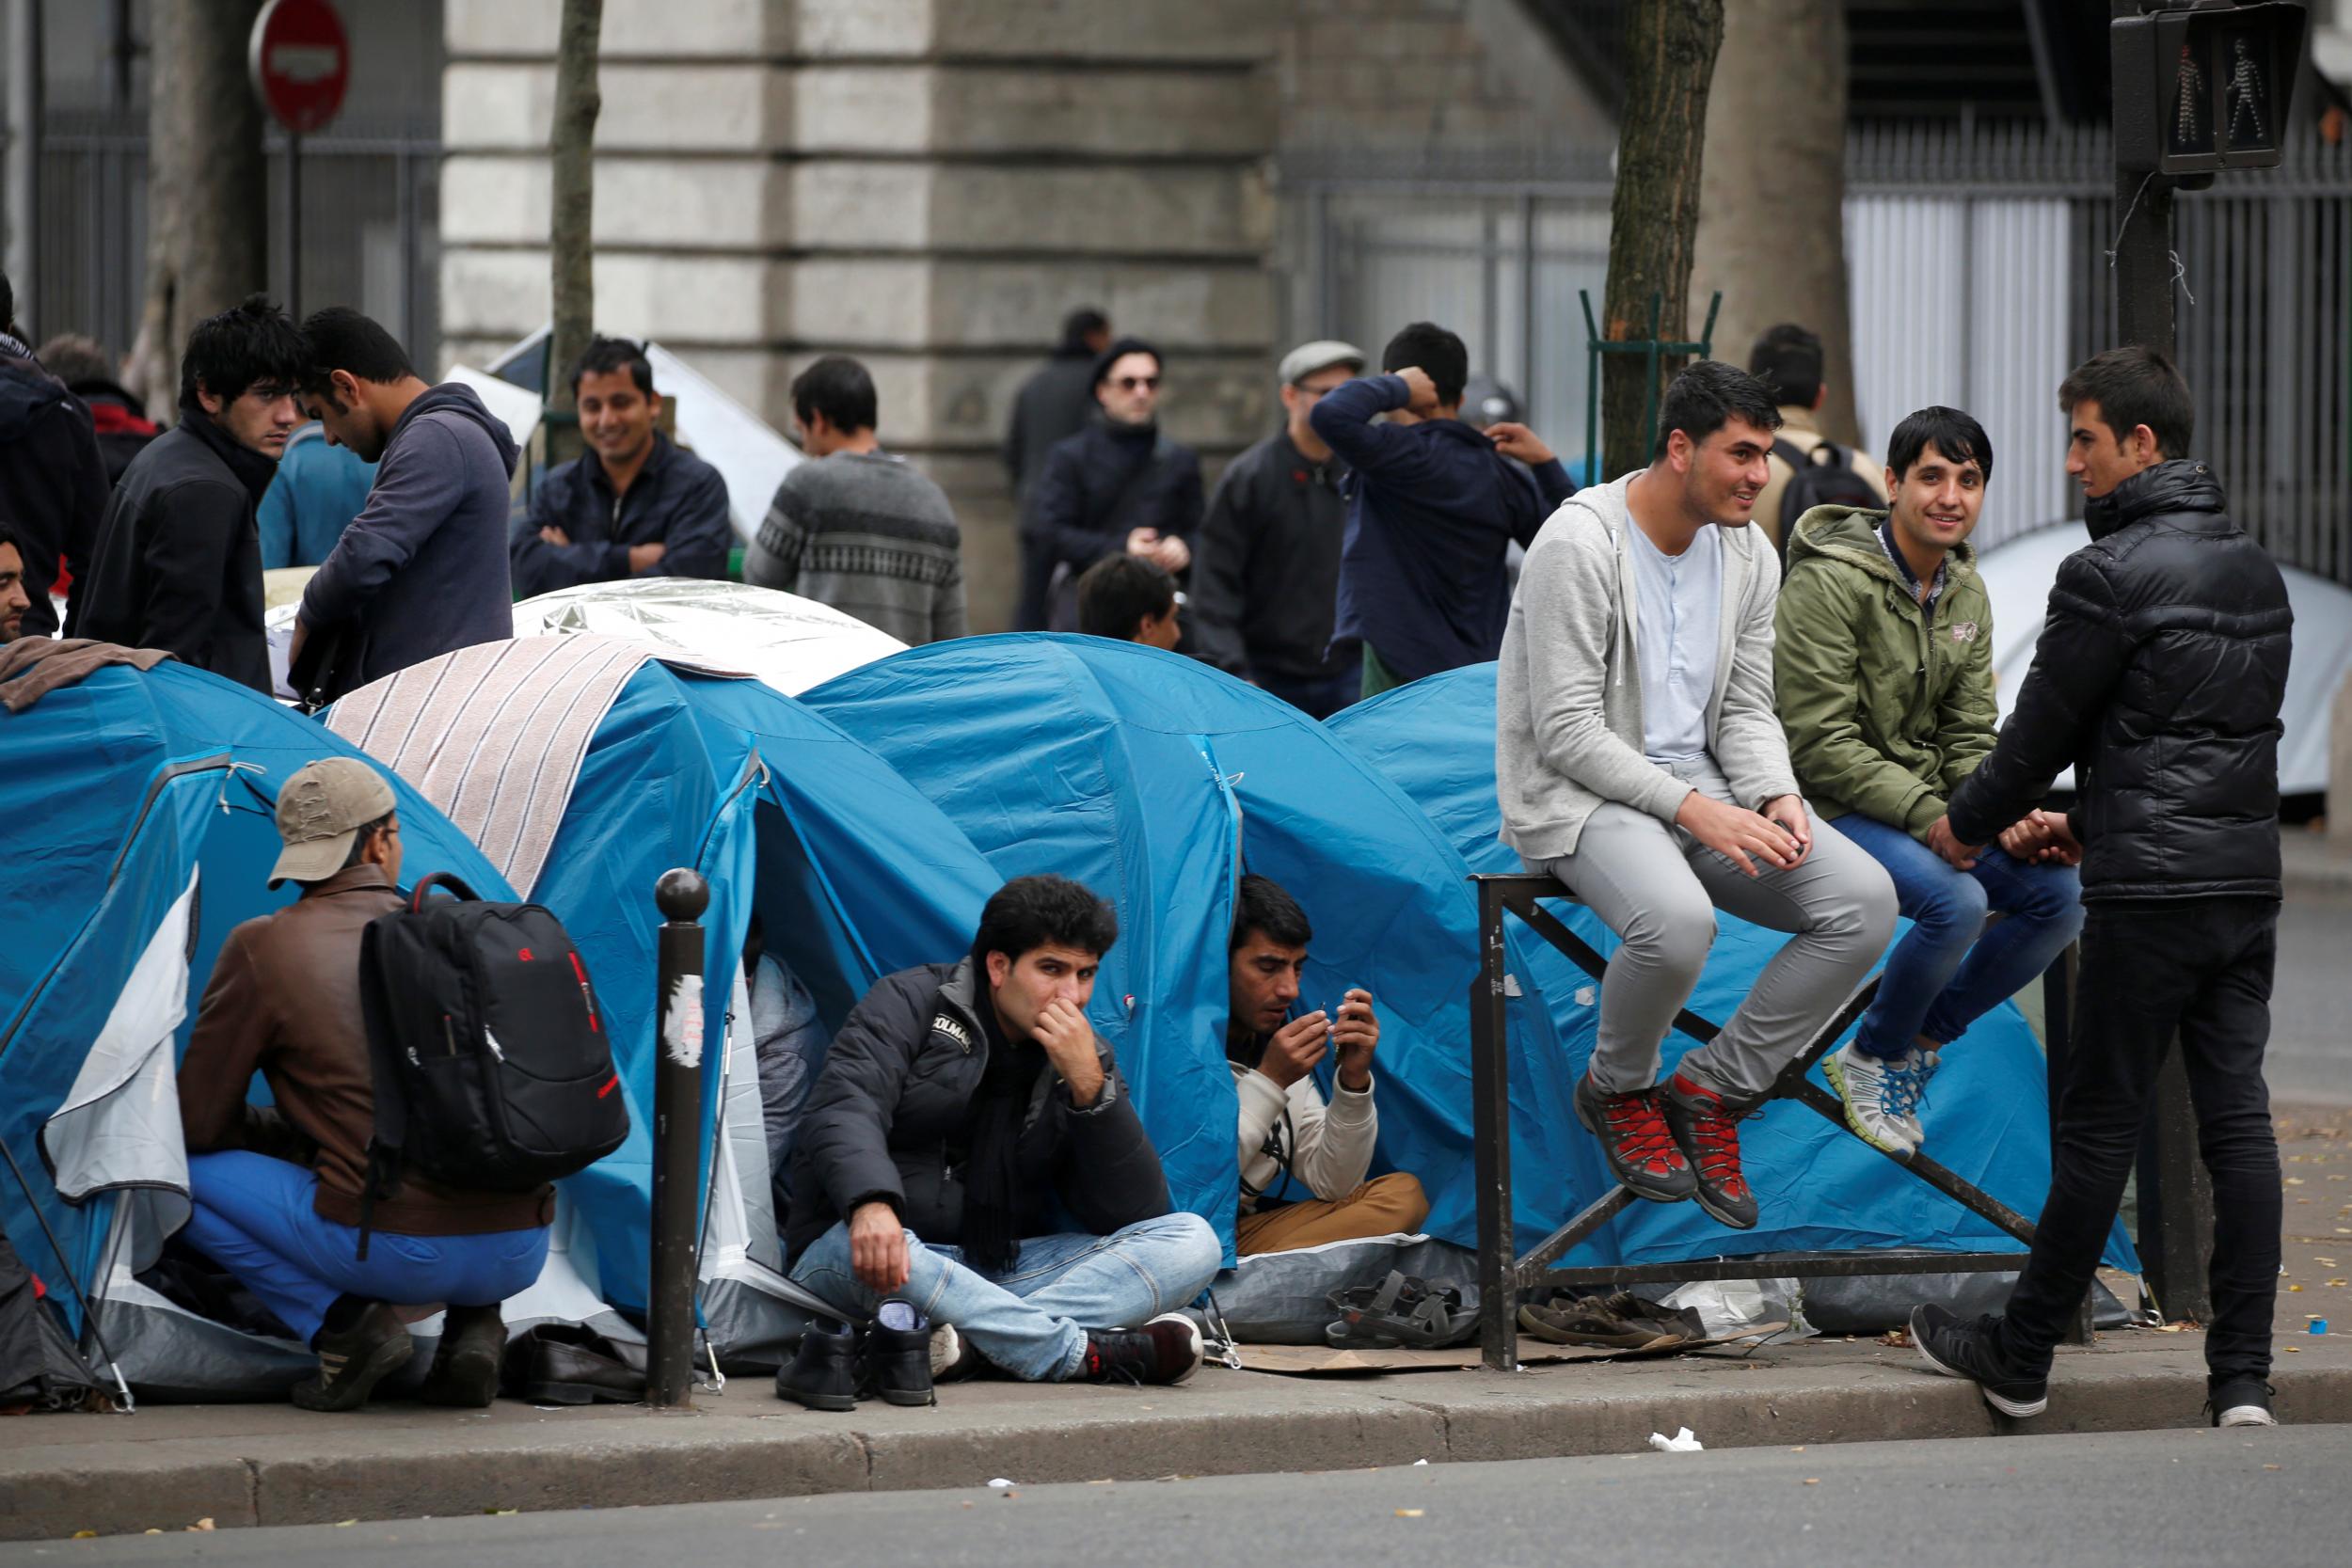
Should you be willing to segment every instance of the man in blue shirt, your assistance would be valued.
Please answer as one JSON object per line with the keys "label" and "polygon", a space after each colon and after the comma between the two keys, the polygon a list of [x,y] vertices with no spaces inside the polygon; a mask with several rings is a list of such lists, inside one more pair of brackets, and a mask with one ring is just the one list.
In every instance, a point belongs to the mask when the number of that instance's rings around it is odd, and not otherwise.
{"label": "man in blue shirt", "polygon": [[527,513],[514,523],[510,542],[514,591],[518,599],[579,584],[647,577],[725,578],[733,533],[724,482],[713,467],[677,447],[656,427],[663,405],[642,346],[627,340],[596,337],[571,372],[580,429],[589,450],[577,460],[551,467],[539,483]]}
{"label": "man in blue shirt", "polygon": [[1426,322],[1399,331],[1382,352],[1385,373],[1351,381],[1323,397],[1310,416],[1313,431],[1352,470],[1343,486],[1349,503],[1334,639],[1362,641],[1365,697],[1423,676],[1498,657],[1509,606],[1505,556],[1511,541],[1526,545],[1574,487],[1555,455],[1524,425],[1500,421],[1481,433],[1457,418],[1469,370],[1466,348],[1458,335]]}

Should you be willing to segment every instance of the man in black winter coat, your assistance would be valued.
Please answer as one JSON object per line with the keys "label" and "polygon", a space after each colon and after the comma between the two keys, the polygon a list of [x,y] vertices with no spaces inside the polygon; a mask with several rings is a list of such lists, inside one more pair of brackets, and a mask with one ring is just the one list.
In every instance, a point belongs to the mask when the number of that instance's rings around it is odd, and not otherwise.
{"label": "man in black winter coat", "polygon": [[1112,341],[1111,323],[1101,310],[1086,306],[1071,312],[1064,320],[1061,339],[1049,358],[1029,376],[1018,392],[1001,455],[1013,487],[1016,506],[1023,508],[1053,446],[1082,429],[1096,410],[1092,375],[1094,362]]}
{"label": "man in black winter coat", "polygon": [[380,325],[352,309],[337,307],[313,313],[302,326],[311,359],[303,390],[308,413],[323,424],[330,440],[377,467],[367,502],[307,584],[289,658],[299,674],[309,638],[329,631],[342,643],[322,693],[328,698],[456,649],[512,637],[514,628],[508,543],[511,477],[519,453],[507,429],[469,387],[455,382],[431,387],[416,375],[403,347]]}
{"label": "man in black winter coat", "polygon": [[140,451],[117,486],[88,561],[76,578],[66,634],[130,646],[166,648],[181,659],[267,694],[273,687],[263,623],[264,598],[257,513],[292,431],[302,421],[295,396],[307,357],[303,339],[292,320],[275,305],[259,295],[196,325],[183,359],[179,425]]}
{"label": "man in black winter coat", "polygon": [[1163,365],[1156,348],[1129,337],[1113,343],[1094,361],[1092,388],[1100,418],[1052,448],[1027,496],[1023,527],[1024,578],[1018,629],[1076,629],[1074,579],[1100,558],[1121,550],[1147,557],[1176,578],[1191,566],[1191,538],[1202,518],[1203,498],[1199,460],[1192,451],[1168,439],[1156,420]]}
{"label": "man in black winter coat", "polygon": [[1346,514],[1340,489],[1346,468],[1309,421],[1317,402],[1362,372],[1363,352],[1345,342],[1328,340],[1302,344],[1284,356],[1279,371],[1285,426],[1229,463],[1211,496],[1200,532],[1192,595],[1196,656],[1279,696],[1318,720],[1355,702],[1362,685],[1359,644],[1332,641]]}
{"label": "man in black winter coat", "polygon": [[1057,877],[1016,878],[989,899],[970,957],[883,976],[851,1013],[832,1046],[797,1131],[787,1242],[793,1278],[851,1318],[867,1319],[889,1298],[954,1331],[991,1364],[1022,1380],[1179,1382],[1199,1366],[1201,1338],[1180,1311],[1206,1287],[1219,1265],[1221,1244],[1206,1220],[1170,1210],[1166,1176],[1108,1048],[1085,1019],[1101,958],[1117,940],[1116,915],[1084,886]]}
{"label": "man in black winter coat", "polygon": [[2052,1180],[2031,1253],[2004,1313],[1967,1322],[1931,1305],[1914,1311],[1913,1337],[1935,1369],[1977,1381],[1989,1403],[2013,1417],[2044,1409],[2052,1351],[2084,1299],[2138,1147],[2158,1069],[2178,1034],[2216,1200],[2208,1412],[2217,1426],[2272,1424],[2267,1382],[2282,1216],[2280,1173],[2263,1072],[2280,892],[2277,755],[2293,620],[2280,570],[2226,515],[2224,492],[2208,467],[2186,458],[2195,416],[2185,381],[2165,356],[2137,347],[2109,351],[2080,366],[2059,389],[2071,428],[2068,470],[2083,483],[2091,542],[2061,563],[2034,660],[1996,746],[1930,828],[1930,845],[1963,869],[1994,836],[2028,816],[2067,763],[2075,765],[2080,804],[2053,834],[2081,853],[2085,919],[2074,1037],[2058,1095]]}
{"label": "man in black winter coat", "polygon": [[79,573],[106,510],[112,483],[94,434],[90,410],[40,364],[22,339],[12,319],[13,291],[6,273],[0,273],[0,517],[16,525],[23,557],[24,589],[30,604],[23,622],[24,636],[50,636],[59,624],[51,600],[63,560]]}

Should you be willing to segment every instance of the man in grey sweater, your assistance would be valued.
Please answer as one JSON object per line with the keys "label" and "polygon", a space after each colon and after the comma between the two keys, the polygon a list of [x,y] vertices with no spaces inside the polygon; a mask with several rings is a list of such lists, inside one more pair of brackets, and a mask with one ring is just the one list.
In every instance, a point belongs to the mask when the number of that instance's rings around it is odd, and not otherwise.
{"label": "man in grey sweater", "polygon": [[[1498,778],[1503,839],[1534,869],[1554,875],[1623,938],[1604,974],[1596,1048],[1574,1097],[1578,1118],[1600,1138],[1612,1173],[1638,1196],[1662,1202],[1691,1197],[1724,1226],[1752,1227],[1758,1208],[1740,1170],[1736,1124],[1869,969],[1893,931],[1897,900],[1884,870],[1828,825],[1809,820],[1774,706],[1772,662],[1778,564],[1770,542],[1748,526],[1779,417],[1771,394],[1750,375],[1717,361],[1689,367],[1666,390],[1652,467],[1571,498],[1534,537],[1511,606],[1498,673]],[[1715,933],[1715,908],[1791,935],[1713,1041],[1687,1053],[1660,1084],[1663,1038],[1694,988]]]}
{"label": "man in grey sweater", "polygon": [[959,523],[945,492],[906,462],[882,451],[876,433],[879,400],[866,367],[848,356],[828,355],[803,371],[790,387],[796,430],[808,459],[787,473],[744,558],[745,580],[817,599],[914,646],[962,635],[967,626]]}

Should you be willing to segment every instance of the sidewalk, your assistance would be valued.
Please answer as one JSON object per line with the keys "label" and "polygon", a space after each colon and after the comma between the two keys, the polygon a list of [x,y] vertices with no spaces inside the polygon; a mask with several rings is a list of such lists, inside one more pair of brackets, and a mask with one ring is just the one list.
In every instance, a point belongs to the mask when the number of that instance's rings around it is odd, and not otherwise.
{"label": "sidewalk", "polygon": [[[205,1518],[219,1528],[745,1498],[830,1492],[1152,1478],[1174,1474],[1302,1471],[1642,1450],[1650,1433],[1690,1426],[1709,1448],[2195,1425],[2204,1393],[2197,1333],[2133,1330],[2059,1353],[2050,1412],[2028,1422],[1995,1421],[1971,1386],[1922,1372],[1911,1349],[1839,1338],[1659,1361],[1552,1365],[1506,1375],[1471,1371],[1398,1374],[1347,1381],[1237,1373],[1212,1367],[1181,1389],[1133,1389],[993,1383],[950,1386],[933,1411],[865,1404],[854,1415],[820,1416],[775,1399],[767,1379],[738,1380],[688,1413],[658,1415],[634,1407],[545,1411],[510,1402],[469,1415],[399,1405],[326,1418],[282,1406],[151,1407],[131,1418],[28,1418],[0,1422],[0,1538],[183,1529]],[[2280,1297],[2279,1412],[2290,1422],[2352,1421],[2352,1113],[2280,1114],[2288,1161],[2287,1276]],[[2306,1333],[2307,1313],[2334,1319],[2324,1337]]]}
{"label": "sidewalk", "polygon": [[2303,828],[2281,827],[2282,875],[2288,894],[2308,893],[2352,894],[2352,847]]}

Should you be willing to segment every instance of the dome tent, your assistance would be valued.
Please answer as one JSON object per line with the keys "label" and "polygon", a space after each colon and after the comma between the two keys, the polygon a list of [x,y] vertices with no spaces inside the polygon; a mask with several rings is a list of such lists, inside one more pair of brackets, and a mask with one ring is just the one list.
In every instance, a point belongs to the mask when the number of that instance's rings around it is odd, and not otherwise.
{"label": "dome tent", "polygon": [[[2017,1251],[2015,1240],[1924,1183],[1889,1172],[1883,1156],[1803,1106],[1775,1102],[1741,1130],[1743,1165],[1762,1209],[1761,1224],[1737,1235],[1736,1254],[1911,1247],[1954,1251]],[[1452,671],[1382,694],[1333,717],[1329,728],[1420,803],[1465,858],[1486,873],[1524,871],[1516,852],[1502,844],[1493,757],[1495,666],[1485,664]],[[2038,1211],[2050,1180],[2046,1069],[2032,1034],[2013,1003],[2004,1003],[1947,1051],[1928,1105],[1936,1158],[1980,1189],[2027,1215]],[[1636,1204],[1605,1229],[1621,1262],[1667,1262],[1723,1254],[1731,1235],[1692,1204]],[[1718,937],[1690,1006],[1719,1022],[1732,1012],[1785,937],[1718,911]],[[1585,1070],[1597,1017],[1598,983],[1547,943],[1530,942],[1534,974],[1572,1073]],[[1590,909],[1557,904],[1562,920],[1605,956],[1617,941]],[[2136,1258],[2120,1224],[2109,1240],[2106,1262],[2136,1271]],[[1551,1218],[1556,1225],[1605,1189],[1583,1184]],[[1694,1042],[1672,1032],[1664,1044],[1668,1066]],[[1514,1024],[1513,1050],[1527,1050]]]}
{"label": "dome tent", "polygon": [[[814,689],[804,701],[870,746],[942,809],[1004,877],[1048,871],[1077,879],[1116,903],[1122,935],[1104,963],[1089,1014],[1115,1049],[1168,1172],[1175,1202],[1215,1223],[1230,1248],[1237,1201],[1237,1100],[1224,1052],[1228,938],[1239,876],[1267,874],[1299,898],[1315,928],[1299,1011],[1331,1006],[1346,985],[1367,986],[1380,1011],[1378,1167],[1412,1171],[1431,1196],[1430,1233],[1462,1244],[1476,1241],[1466,999],[1477,966],[1468,868],[1412,801],[1294,707],[1199,662],[1133,644],[1085,637],[1025,635],[963,639],[908,651]],[[1562,1141],[1568,1089],[1556,1049],[1527,1050],[1514,1077],[1521,1230],[1539,1238],[1570,1182],[1588,1187],[1600,1170],[1588,1141]],[[1549,1015],[1524,1000],[1513,1006],[1520,1038],[1548,1041]]]}
{"label": "dome tent", "polygon": [[[316,1365],[307,1347],[238,1330],[177,1304],[141,1278],[187,1213],[187,1169],[173,1075],[220,943],[234,925],[292,901],[298,890],[263,886],[280,845],[272,816],[278,789],[297,768],[319,758],[359,754],[318,726],[237,684],[171,660],[147,672],[107,667],[0,719],[0,809],[12,850],[0,863],[0,1217],[19,1254],[51,1282],[77,1331],[86,1302],[131,1388],[145,1396],[190,1398],[278,1398]],[[393,777],[409,875],[450,869],[489,896],[509,896],[505,884],[469,841],[407,784]]]}
{"label": "dome tent", "polygon": [[705,1210],[699,1307],[717,1354],[738,1366],[774,1364],[812,1302],[784,1280],[741,966],[747,933],[756,911],[771,953],[807,986],[827,1039],[875,979],[897,969],[961,956],[997,877],[941,814],[872,753],[822,717],[755,681],[672,667],[645,647],[585,633],[485,645],[430,661],[348,696],[328,716],[337,729],[414,779],[488,845],[493,861],[562,919],[596,977],[633,1122],[628,1144],[564,1186],[580,1266],[608,1302],[632,1314],[645,1307],[650,1213],[657,931],[662,924],[651,892],[662,871],[689,865],[710,882],[705,927]]}

